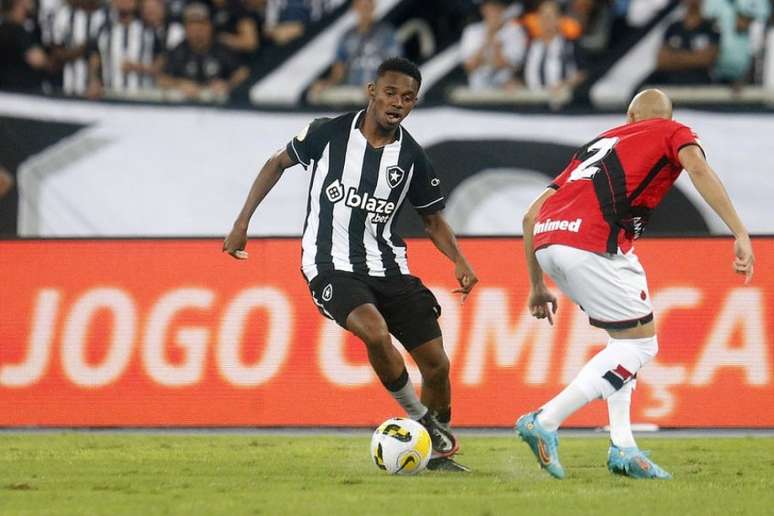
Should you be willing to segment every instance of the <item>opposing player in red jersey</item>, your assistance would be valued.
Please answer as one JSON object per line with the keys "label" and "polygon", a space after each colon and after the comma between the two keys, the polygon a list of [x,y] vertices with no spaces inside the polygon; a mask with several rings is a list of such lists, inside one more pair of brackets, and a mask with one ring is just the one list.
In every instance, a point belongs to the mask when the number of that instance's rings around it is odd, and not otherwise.
{"label": "opposing player in red jersey", "polygon": [[718,214],[734,235],[734,269],[749,281],[753,273],[754,256],[749,236],[717,175],[707,163],[698,138],[688,127],[672,120],[672,105],[668,97],[660,90],[646,90],[637,95],[629,106],[626,125],[609,130],[579,149],[567,167],[530,206],[523,220],[524,242],[531,287],[528,303],[532,316],[552,321],[558,302],[545,286],[543,272],[547,273],[562,291],[585,311],[592,325],[606,330],[610,337],[608,345],[591,359],[564,390],[538,410],[522,416],[516,423],[516,431],[531,448],[541,466],[558,479],[566,475],[558,457],[557,429],[567,417],[594,399],[607,400],[611,432],[608,466],[611,472],[638,478],[672,478],[638,449],[631,430],[629,412],[637,371],[656,355],[658,346],[645,274],[632,248],[633,240],[640,236],[651,212],[660,202],[684,168],[706,203]]}

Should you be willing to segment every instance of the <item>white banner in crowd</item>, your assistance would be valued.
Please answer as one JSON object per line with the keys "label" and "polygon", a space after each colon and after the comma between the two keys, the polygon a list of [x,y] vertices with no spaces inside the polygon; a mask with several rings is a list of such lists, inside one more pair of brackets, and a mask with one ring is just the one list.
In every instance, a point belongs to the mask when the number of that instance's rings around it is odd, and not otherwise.
{"label": "white banner in crowd", "polygon": [[[332,113],[281,113],[238,111],[208,108],[112,105],[1,94],[0,116],[85,124],[86,128],[26,160],[19,168],[20,206],[19,233],[30,236],[199,236],[224,234],[230,227],[259,168],[274,151],[281,148],[312,119]],[[774,233],[774,182],[769,161],[763,156],[774,129],[774,114],[725,114],[678,110],[675,118],[691,126],[700,136],[712,165],[720,174],[751,232]],[[415,109],[404,125],[425,148],[445,142],[527,141],[576,147],[624,121],[623,115],[561,116],[475,111],[447,108]],[[536,163],[533,170],[524,167],[477,170],[474,176],[458,184],[450,194],[446,211],[453,226],[460,234],[519,234],[521,215],[530,200],[547,185],[546,171]],[[250,230],[251,235],[301,235],[309,175],[300,166],[289,169],[255,214]],[[714,234],[726,232],[721,222],[706,209],[684,173],[677,185],[698,209]]]}

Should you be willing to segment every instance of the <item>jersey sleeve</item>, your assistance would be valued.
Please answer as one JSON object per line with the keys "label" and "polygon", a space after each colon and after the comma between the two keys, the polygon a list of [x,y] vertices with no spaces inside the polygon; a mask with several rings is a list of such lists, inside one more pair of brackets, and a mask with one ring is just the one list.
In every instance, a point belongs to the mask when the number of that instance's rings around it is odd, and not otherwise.
{"label": "jersey sleeve", "polygon": [[319,118],[314,120],[309,124],[295,137],[288,143],[286,149],[289,156],[305,168],[309,167],[312,161],[319,159],[325,146],[326,141],[325,136],[325,124],[331,119],[327,118]]}
{"label": "jersey sleeve", "polygon": [[440,180],[437,176],[429,158],[424,151],[420,151],[418,158],[414,161],[414,168],[408,195],[409,200],[419,214],[425,215],[434,213],[441,210],[445,207],[445,198],[440,187]]}
{"label": "jersey sleeve", "polygon": [[679,156],[679,151],[683,148],[692,145],[697,145],[704,155],[704,150],[698,137],[690,128],[681,124],[676,124],[676,127],[667,140],[667,153],[670,160],[675,165],[680,166]]}

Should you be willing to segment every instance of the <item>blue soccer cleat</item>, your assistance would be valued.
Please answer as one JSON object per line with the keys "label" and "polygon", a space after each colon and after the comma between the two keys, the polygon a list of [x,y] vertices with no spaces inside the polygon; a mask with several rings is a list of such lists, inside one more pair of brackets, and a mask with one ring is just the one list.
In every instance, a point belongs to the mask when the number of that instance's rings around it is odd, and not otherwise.
{"label": "blue soccer cleat", "polygon": [[623,448],[619,448],[611,443],[608,453],[608,457],[607,466],[610,472],[638,479],[660,479],[665,480],[672,479],[672,475],[664,470],[648,458],[648,452],[641,451],[637,447]]}
{"label": "blue soccer cleat", "polygon": [[538,460],[540,467],[547,470],[549,474],[558,479],[562,479],[566,476],[563,468],[559,461],[558,454],[558,435],[556,431],[548,431],[543,428],[536,419],[540,411],[536,411],[523,415],[517,420],[515,428],[521,439],[527,443]]}

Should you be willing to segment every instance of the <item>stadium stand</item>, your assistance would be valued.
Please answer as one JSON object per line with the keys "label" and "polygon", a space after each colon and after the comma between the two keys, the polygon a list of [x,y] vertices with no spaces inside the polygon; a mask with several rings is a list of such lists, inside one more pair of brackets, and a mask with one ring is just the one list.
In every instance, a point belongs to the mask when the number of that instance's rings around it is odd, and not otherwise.
{"label": "stadium stand", "polygon": [[[774,83],[774,36],[770,0],[465,0],[416,2],[401,0],[206,0],[216,45],[249,67],[249,77],[216,95],[191,96],[159,87],[159,76],[186,41],[182,21],[186,0],[37,0],[4,0],[1,50],[4,63],[0,89],[145,102],[214,101],[235,107],[262,106],[286,109],[315,106],[343,107],[363,104],[365,84],[373,74],[374,64],[385,56],[402,54],[418,62],[425,76],[422,95],[426,105],[501,105],[516,109],[583,109],[621,106],[641,84],[680,85],[674,92],[683,101],[698,104],[768,105]],[[686,85],[702,85],[701,89],[690,88],[687,97],[681,93]],[[119,35],[127,44],[111,51]],[[548,39],[544,32],[556,30],[558,36]]]}

